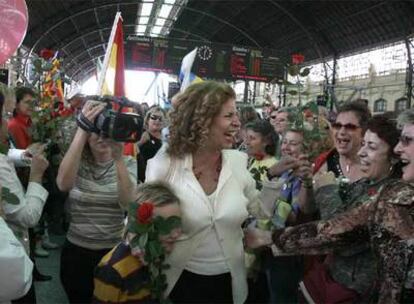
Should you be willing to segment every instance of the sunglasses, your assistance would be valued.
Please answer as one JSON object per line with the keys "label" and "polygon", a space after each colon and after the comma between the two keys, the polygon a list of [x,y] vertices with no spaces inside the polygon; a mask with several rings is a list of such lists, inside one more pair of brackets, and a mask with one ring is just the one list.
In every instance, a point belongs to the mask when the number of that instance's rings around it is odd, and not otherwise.
{"label": "sunglasses", "polygon": [[333,122],[335,123],[332,123],[331,127],[336,130],[340,130],[343,126],[344,127],[346,131],[353,131],[358,129],[362,127],[355,125],[351,123],[343,124],[337,122]]}
{"label": "sunglasses", "polygon": [[155,120],[163,121],[163,117],[158,115],[150,115],[150,119]]}
{"label": "sunglasses", "polygon": [[402,146],[406,147],[411,144],[411,143],[414,139],[414,137],[407,136],[405,135],[401,135],[399,138],[399,140],[402,145]]}

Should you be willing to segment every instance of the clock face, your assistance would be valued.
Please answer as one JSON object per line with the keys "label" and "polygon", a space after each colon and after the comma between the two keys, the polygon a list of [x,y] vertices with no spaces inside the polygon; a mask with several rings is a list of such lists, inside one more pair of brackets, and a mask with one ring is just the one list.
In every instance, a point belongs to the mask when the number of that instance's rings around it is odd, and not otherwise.
{"label": "clock face", "polygon": [[212,51],[211,47],[204,45],[199,47],[197,53],[199,58],[202,60],[206,61],[212,58],[213,51]]}

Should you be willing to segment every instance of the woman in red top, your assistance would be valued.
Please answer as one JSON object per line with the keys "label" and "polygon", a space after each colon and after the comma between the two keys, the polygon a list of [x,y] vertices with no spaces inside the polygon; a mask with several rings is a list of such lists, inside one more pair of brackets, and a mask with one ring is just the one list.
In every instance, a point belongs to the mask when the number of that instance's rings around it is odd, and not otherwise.
{"label": "woman in red top", "polygon": [[29,130],[31,126],[31,118],[35,97],[35,93],[29,88],[21,87],[16,89],[16,107],[13,112],[13,116],[8,122],[8,131],[10,135],[12,141],[16,148],[21,149],[25,149],[32,143],[32,139]]}

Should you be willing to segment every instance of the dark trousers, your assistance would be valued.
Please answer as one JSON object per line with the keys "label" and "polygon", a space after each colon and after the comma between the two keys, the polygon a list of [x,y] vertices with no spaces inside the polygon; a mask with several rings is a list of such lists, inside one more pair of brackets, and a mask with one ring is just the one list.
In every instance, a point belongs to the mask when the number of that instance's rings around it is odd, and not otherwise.
{"label": "dark trousers", "polygon": [[230,273],[210,276],[200,275],[184,270],[169,296],[170,300],[174,303],[233,303],[232,290],[231,281],[232,281]]}
{"label": "dark trousers", "polygon": [[283,303],[285,304],[298,303],[298,285],[303,276],[303,262],[301,256],[289,256],[275,257],[269,252],[264,255],[263,268],[267,278],[270,296],[269,303]]}
{"label": "dark trousers", "polygon": [[92,250],[80,247],[71,243],[67,239],[61,252],[61,271],[60,275],[63,287],[68,297],[70,303],[91,303],[94,287],[93,279],[94,277],[94,270],[96,266],[107,252],[113,248],[98,250]]}

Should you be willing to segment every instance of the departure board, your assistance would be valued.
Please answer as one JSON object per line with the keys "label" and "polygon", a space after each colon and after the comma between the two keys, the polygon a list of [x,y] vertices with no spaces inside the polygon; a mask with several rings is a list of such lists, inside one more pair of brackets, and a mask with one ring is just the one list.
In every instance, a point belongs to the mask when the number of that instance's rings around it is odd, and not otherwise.
{"label": "departure board", "polygon": [[229,80],[244,79],[268,82],[274,79],[283,79],[285,62],[280,55],[275,50],[267,49],[262,49],[199,41],[169,39],[138,36],[128,36],[125,46],[125,64],[127,69],[153,71],[157,71],[169,73],[178,74],[180,70],[182,58],[197,47],[197,54],[191,71],[202,78],[213,79],[222,79]]}

